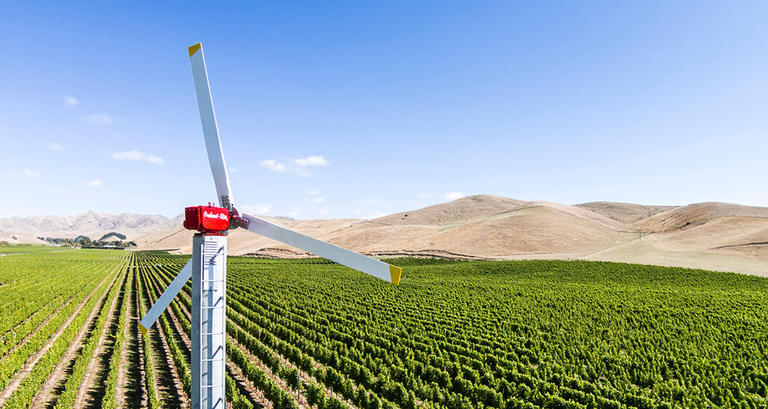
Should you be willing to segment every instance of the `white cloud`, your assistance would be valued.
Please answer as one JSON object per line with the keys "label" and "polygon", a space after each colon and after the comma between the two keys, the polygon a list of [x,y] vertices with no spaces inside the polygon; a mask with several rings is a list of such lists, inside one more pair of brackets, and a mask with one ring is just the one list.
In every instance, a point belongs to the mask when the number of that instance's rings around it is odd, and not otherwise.
{"label": "white cloud", "polygon": [[260,161],[260,165],[264,167],[273,172],[282,173],[286,172],[287,168],[285,164],[276,160],[271,159]]}
{"label": "white cloud", "polygon": [[419,197],[423,199],[428,198],[430,194],[426,193],[423,192],[419,194]]}
{"label": "white cloud", "polygon": [[277,213],[276,214],[281,216],[293,218],[297,218],[302,212],[297,208],[292,208],[292,209]]}
{"label": "white cloud", "polygon": [[305,158],[299,158],[293,160],[296,165],[300,167],[323,167],[328,166],[327,160],[321,155],[313,155]]}
{"label": "white cloud", "polygon": [[17,177],[36,178],[40,177],[41,173],[42,172],[34,170],[28,169],[24,169],[20,170],[14,170],[4,173],[3,176],[10,177]]}
{"label": "white cloud", "polygon": [[98,179],[94,180],[92,180],[87,182],[87,185],[90,187],[94,187],[94,188],[103,186],[103,184],[102,180]]}
{"label": "white cloud", "polygon": [[243,206],[239,206],[244,213],[253,213],[257,215],[267,215],[271,214],[272,209],[272,205],[264,203],[265,204],[247,205]]}
{"label": "white cloud", "polygon": [[304,158],[290,159],[284,161],[273,159],[261,160],[260,165],[275,173],[291,173],[301,177],[310,177],[311,174],[308,168],[319,167],[324,167],[329,165],[328,161],[321,155],[312,155]]}
{"label": "white cloud", "polygon": [[79,100],[74,97],[70,96],[67,96],[63,98],[63,100],[65,105],[71,107],[78,105],[80,102]]}
{"label": "white cloud", "polygon": [[249,205],[244,205],[238,206],[238,209],[242,211],[242,213],[246,213],[254,215],[271,216],[284,217],[297,218],[302,212],[299,208],[283,209],[275,209],[271,204],[265,203],[261,204]]}
{"label": "white cloud", "polygon": [[56,142],[51,141],[48,146],[49,149],[55,151],[63,151],[63,146]]}
{"label": "white cloud", "polygon": [[36,178],[40,176],[40,173],[41,172],[28,169],[24,169],[21,173],[25,176],[29,178]]}
{"label": "white cloud", "polygon": [[113,123],[113,119],[110,115],[102,113],[94,113],[85,118],[89,121],[93,123],[109,125]]}
{"label": "white cloud", "polygon": [[367,199],[362,199],[361,202],[365,204],[381,204],[385,202],[386,201],[382,198],[365,198]]}
{"label": "white cloud", "polygon": [[315,189],[313,189],[308,192],[308,196],[304,199],[310,201],[316,204],[320,204],[325,202],[326,200],[325,198],[321,196],[319,191]]}
{"label": "white cloud", "polygon": [[461,192],[450,192],[446,194],[445,193],[444,199],[447,200],[456,200],[461,198],[465,196],[466,195]]}
{"label": "white cloud", "polygon": [[229,167],[229,173],[237,173],[238,171],[237,169],[233,167]]}
{"label": "white cloud", "polygon": [[112,153],[111,157],[116,160],[144,161],[150,163],[158,165],[164,164],[163,158],[150,154],[136,150],[124,152],[116,152]]}

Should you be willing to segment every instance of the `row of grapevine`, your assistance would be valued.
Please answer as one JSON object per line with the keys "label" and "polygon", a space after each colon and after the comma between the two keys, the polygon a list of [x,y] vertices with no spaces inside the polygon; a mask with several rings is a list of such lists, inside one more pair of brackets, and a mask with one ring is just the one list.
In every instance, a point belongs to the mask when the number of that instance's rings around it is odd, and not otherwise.
{"label": "row of grapevine", "polygon": [[[768,404],[768,302],[768,279],[684,269],[580,261],[454,262],[408,259],[396,261],[406,269],[402,283],[396,287],[323,260],[264,260],[230,257],[228,272],[228,372],[226,389],[229,402],[237,409],[250,409],[264,403],[271,408],[515,408],[761,408]],[[191,384],[189,362],[189,285],[171,304],[146,338],[135,331],[135,317],[142,315],[189,258],[160,252],[117,252],[74,250],[55,253],[40,251],[0,259],[0,311],[13,319],[0,325],[0,407],[25,407],[42,391],[41,386],[64,355],[71,358],[73,376],[56,392],[53,404],[67,407],[82,390],[76,386],[89,362],[96,358],[93,345],[102,333],[114,337],[113,351],[99,352],[99,358],[109,358],[109,371],[96,377],[105,383],[103,406],[174,406],[188,399]],[[84,328],[93,328],[77,353],[72,354],[71,343]],[[111,304],[130,313],[108,318]],[[170,379],[180,382],[183,390],[164,390]],[[120,348],[130,348],[132,359],[121,360]],[[120,365],[128,368],[129,381],[118,377]],[[119,272],[113,268],[129,260],[132,268]],[[140,383],[141,389],[124,390],[128,381]],[[36,269],[48,273],[50,280],[39,280]]]}
{"label": "row of grapevine", "polygon": [[[47,344],[38,351],[39,360],[35,363],[30,372],[23,376],[18,386],[4,404],[4,408],[25,408],[29,406],[34,398],[38,393],[42,384],[51,374],[53,370],[60,362],[61,358],[70,347],[78,333],[85,330],[89,323],[89,319],[98,319],[96,314],[106,302],[106,296],[113,288],[118,279],[120,273],[119,266],[115,266],[102,283],[106,290],[101,296],[91,295],[79,310],[74,310],[70,320],[64,322],[52,343]],[[62,312],[69,310],[65,308]]]}
{"label": "row of grapevine", "polygon": [[[107,281],[105,267],[94,264],[83,272],[84,277],[93,277],[88,284],[57,308],[50,307],[55,310],[44,320],[37,322],[33,320],[28,321],[30,332],[26,334],[16,333],[14,337],[9,337],[7,333],[3,340],[3,349],[5,353],[0,360],[0,390],[6,387],[11,378],[21,369],[30,357],[44,346],[52,334],[57,332],[78,309],[87,300],[91,298],[96,290]],[[30,298],[46,298],[34,293],[27,295],[20,288],[18,294]],[[65,273],[59,271],[55,277]],[[55,300],[50,300],[51,304],[56,305]],[[14,305],[9,305],[7,309],[12,309]],[[32,330],[34,324],[40,324]],[[19,280],[24,283],[29,280]],[[9,304],[14,303],[13,299]]]}
{"label": "row of grapevine", "polygon": [[127,318],[130,311],[129,307],[134,289],[135,272],[132,267],[133,263],[132,256],[126,270],[126,275],[124,288],[117,327],[113,335],[113,339],[112,354],[109,361],[109,368],[104,387],[104,393],[101,404],[104,409],[113,409],[117,408],[117,392],[118,372],[120,371],[122,351],[124,347]]}
{"label": "row of grapevine", "polygon": [[[227,326],[227,331],[230,338],[228,350],[235,355],[235,361],[249,380],[259,389],[263,391],[276,408],[296,408],[296,403],[289,393],[284,392],[284,389],[291,390],[305,396],[308,403],[322,409],[327,407],[332,408],[347,407],[342,402],[331,396],[326,397],[326,391],[309,379],[300,380],[299,371],[295,368],[290,368],[281,362],[279,357],[252,337],[240,329],[230,317]],[[266,370],[259,368],[247,355],[243,350],[257,358],[255,362],[263,362],[267,368]],[[167,269],[160,269],[164,272],[160,273],[166,285],[172,278]],[[189,288],[182,297],[187,308],[189,308]],[[159,260],[153,259],[153,265],[165,265]],[[229,309],[228,314],[234,313]]]}
{"label": "row of grapevine", "polygon": [[[227,332],[235,341],[262,362],[287,385],[287,389],[295,389],[301,385],[300,393],[306,396],[309,404],[321,407],[347,407],[344,404],[310,379],[300,381],[298,368],[315,379],[319,380],[329,389],[336,389],[347,399],[362,408],[394,407],[387,400],[379,398],[363,388],[355,388],[350,382],[341,380],[338,374],[331,369],[319,367],[306,356],[301,356],[301,351],[293,350],[290,357],[282,356],[287,362],[292,362],[298,366],[290,368],[281,362],[281,357],[243,329],[252,326],[249,322],[242,319],[239,314],[230,308],[228,312],[228,323]],[[261,389],[266,386],[272,391],[267,396],[274,395],[274,399],[279,400],[278,406],[285,407],[295,407],[294,403],[271,385],[261,386],[269,376],[266,372],[263,376],[259,373],[251,376],[255,379],[254,383]],[[243,368],[246,373],[263,372],[256,365]],[[248,359],[240,350],[233,347],[232,351],[244,362]],[[154,265],[165,265],[159,260],[154,260]],[[169,273],[165,280],[172,279]],[[188,293],[186,299],[188,307]]]}
{"label": "row of grapevine", "polygon": [[[156,386],[154,365],[150,347],[150,340],[148,334],[142,333],[140,335],[141,348],[143,355],[144,382],[147,393],[147,405],[149,409],[155,409],[160,407],[160,403]],[[137,308],[138,316],[143,317],[146,312],[150,307],[149,302],[144,296],[145,290],[140,267],[143,265],[137,259],[137,263],[135,267],[140,278],[137,282],[138,303]]]}
{"label": "row of grapevine", "polygon": [[128,264],[122,267],[118,279],[120,285],[113,285],[109,291],[105,300],[102,304],[101,311],[97,318],[96,324],[92,331],[90,336],[81,350],[64,385],[64,390],[55,401],[54,409],[72,408],[78,396],[85,373],[86,369],[94,356],[97,345],[101,338],[100,335],[104,330],[113,308],[117,307],[119,298],[125,285],[127,278]]}
{"label": "row of grapevine", "polygon": [[[351,391],[361,388],[401,406],[433,407],[655,407],[747,404],[757,408],[766,403],[766,339],[760,335],[767,325],[760,317],[768,311],[762,292],[767,288],[765,279],[674,268],[662,268],[605,263],[540,261],[505,263],[451,263],[402,260],[408,273],[400,288],[385,285],[352,272],[332,264],[314,261],[253,260],[231,257],[229,272],[229,315],[239,329],[259,340],[258,349],[266,348],[287,359],[298,368],[321,365],[335,370],[330,378],[350,401],[362,406]],[[184,260],[158,254],[163,264],[178,267]],[[269,354],[259,360],[270,362]]]}
{"label": "row of grapevine", "polygon": [[[189,359],[189,351],[186,344],[182,338],[182,334],[172,328],[169,317],[173,317],[184,327],[183,331],[188,332],[190,330],[188,317],[179,313],[177,301],[172,304],[175,308],[173,312],[168,311],[159,318],[160,328],[157,329],[163,331],[165,337],[169,344],[173,361],[176,365],[177,369],[187,395],[189,397],[190,390],[191,376],[187,362]],[[253,404],[240,394],[229,375],[227,375],[227,389],[226,389],[228,401],[237,409],[253,409]],[[155,273],[155,265],[143,259],[143,265],[148,266],[146,272],[153,272],[143,275],[147,282],[147,288],[150,290],[148,295],[153,302],[158,298],[161,290],[161,286]]]}

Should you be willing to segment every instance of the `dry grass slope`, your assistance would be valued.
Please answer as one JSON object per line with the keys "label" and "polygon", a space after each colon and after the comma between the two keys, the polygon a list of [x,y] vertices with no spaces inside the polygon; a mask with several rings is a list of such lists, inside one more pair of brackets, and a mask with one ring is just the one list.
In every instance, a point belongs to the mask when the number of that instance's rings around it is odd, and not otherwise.
{"label": "dry grass slope", "polygon": [[[298,221],[286,219],[272,219],[276,222],[306,234],[361,252],[377,255],[432,255],[445,257],[507,259],[551,258],[567,259],[576,258],[702,268],[768,275],[768,209],[721,203],[703,203],[680,207],[670,206],[648,206],[623,203],[595,202],[573,206],[543,201],[530,202],[489,195],[478,195],[424,208],[395,214],[371,220],[343,219]],[[241,230],[235,230],[229,235],[230,254],[272,257],[308,257],[308,253]],[[139,247],[153,249],[176,249],[181,253],[190,253],[192,232],[178,228],[174,230],[149,234],[139,239]]]}

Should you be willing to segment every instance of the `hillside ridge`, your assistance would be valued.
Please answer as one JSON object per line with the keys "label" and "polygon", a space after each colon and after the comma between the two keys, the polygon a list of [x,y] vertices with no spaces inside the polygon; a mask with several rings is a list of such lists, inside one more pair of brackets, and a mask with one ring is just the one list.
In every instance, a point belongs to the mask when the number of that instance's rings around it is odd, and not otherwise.
{"label": "hillside ridge", "polygon": [[[370,220],[348,219],[295,220],[268,216],[274,222],[308,235],[363,253],[375,255],[412,255],[470,259],[589,259],[691,267],[762,274],[768,273],[768,208],[713,202],[698,203],[682,206],[647,205],[613,202],[593,202],[571,205],[545,201],[528,201],[490,195],[475,195],[418,209],[400,212]],[[27,218],[0,219],[0,242],[14,235],[21,241],[40,236],[89,234],[95,237],[114,231],[124,234],[142,249],[172,249],[178,253],[191,253],[192,232],[181,228],[181,216],[174,218],[126,213],[118,215],[88,212],[80,215],[65,217],[47,216]],[[255,255],[267,257],[308,257],[308,253],[240,229],[230,231],[228,243],[230,255]]]}

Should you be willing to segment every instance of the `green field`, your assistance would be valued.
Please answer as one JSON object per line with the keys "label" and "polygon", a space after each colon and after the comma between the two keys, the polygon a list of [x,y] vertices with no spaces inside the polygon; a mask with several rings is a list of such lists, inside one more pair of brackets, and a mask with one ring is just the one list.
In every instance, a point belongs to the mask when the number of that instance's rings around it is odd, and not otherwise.
{"label": "green field", "polygon": [[[390,260],[405,268],[401,284],[397,287],[324,260],[270,260],[230,257],[228,276],[228,396],[234,407],[315,408],[615,408],[718,407],[765,408],[768,391],[768,279],[749,276],[674,268],[577,261],[455,262],[419,259]],[[18,408],[34,405],[61,407],[183,407],[189,400],[189,286],[145,338],[136,329],[137,320],[188,259],[159,252],[66,250],[62,251],[30,251],[0,258],[0,342],[0,406]],[[19,253],[10,248],[0,248],[0,253]]]}

